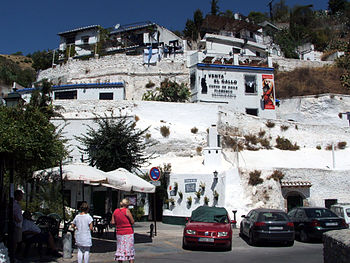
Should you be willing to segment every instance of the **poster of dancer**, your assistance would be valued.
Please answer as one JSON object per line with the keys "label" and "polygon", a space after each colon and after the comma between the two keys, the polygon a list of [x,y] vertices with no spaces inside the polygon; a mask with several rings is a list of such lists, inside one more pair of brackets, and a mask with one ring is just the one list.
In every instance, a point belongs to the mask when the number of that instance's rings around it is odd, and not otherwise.
{"label": "poster of dancer", "polygon": [[262,75],[262,79],[263,93],[262,97],[264,108],[265,109],[275,109],[274,87],[274,84],[273,75]]}

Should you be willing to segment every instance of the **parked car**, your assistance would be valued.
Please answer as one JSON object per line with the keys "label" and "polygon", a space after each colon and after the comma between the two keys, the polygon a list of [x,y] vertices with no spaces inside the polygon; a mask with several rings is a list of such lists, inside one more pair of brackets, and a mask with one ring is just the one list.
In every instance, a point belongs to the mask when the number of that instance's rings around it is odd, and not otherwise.
{"label": "parked car", "polygon": [[345,220],[339,217],[329,209],[321,207],[299,207],[291,210],[288,214],[294,224],[295,228],[296,236],[298,236],[302,242],[308,242],[311,238],[317,239],[321,239],[324,232],[331,230],[336,230],[348,228],[348,226],[345,221]]}
{"label": "parked car", "polygon": [[350,224],[350,204],[335,204],[331,206],[330,210],[332,211],[340,217],[343,218],[348,225]]}
{"label": "parked car", "polygon": [[235,223],[235,221],[230,221],[230,219],[226,209],[221,207],[216,207],[200,206],[193,211],[185,226],[183,233],[183,248],[188,249],[194,247],[215,247],[222,248],[226,250],[232,250],[232,229],[231,224]]}
{"label": "parked car", "polygon": [[272,241],[283,242],[289,246],[292,246],[294,243],[294,226],[288,216],[284,211],[275,209],[268,209],[260,208],[251,210],[246,216],[242,215],[243,219],[240,224],[240,237],[246,236],[250,245],[256,245],[260,241]]}

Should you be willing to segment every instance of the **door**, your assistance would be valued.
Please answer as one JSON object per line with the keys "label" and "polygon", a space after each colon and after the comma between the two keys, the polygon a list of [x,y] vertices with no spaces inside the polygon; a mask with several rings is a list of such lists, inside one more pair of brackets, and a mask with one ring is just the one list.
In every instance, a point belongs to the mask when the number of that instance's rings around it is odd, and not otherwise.
{"label": "door", "polygon": [[303,198],[299,195],[291,195],[293,196],[288,196],[287,199],[287,207],[288,211],[289,211],[296,207],[300,207],[303,206]]}

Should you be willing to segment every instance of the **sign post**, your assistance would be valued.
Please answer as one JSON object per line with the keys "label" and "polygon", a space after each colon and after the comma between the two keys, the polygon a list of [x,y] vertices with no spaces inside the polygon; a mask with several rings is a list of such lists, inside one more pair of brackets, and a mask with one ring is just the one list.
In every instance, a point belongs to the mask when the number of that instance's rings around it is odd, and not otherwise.
{"label": "sign post", "polygon": [[[160,178],[161,173],[158,167],[152,167],[150,170],[149,174],[150,178],[152,181],[152,183],[158,182]],[[155,190],[154,197],[154,201],[153,199],[154,206],[153,210],[154,228],[154,235],[157,236],[156,218],[156,192]]]}

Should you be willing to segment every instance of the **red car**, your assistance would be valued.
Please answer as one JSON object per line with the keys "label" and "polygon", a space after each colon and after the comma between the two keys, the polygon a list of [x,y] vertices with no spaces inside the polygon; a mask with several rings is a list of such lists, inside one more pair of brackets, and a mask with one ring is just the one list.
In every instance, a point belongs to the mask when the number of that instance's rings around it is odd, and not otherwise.
{"label": "red car", "polygon": [[232,229],[231,224],[236,222],[230,220],[226,209],[221,207],[215,207],[201,206],[193,211],[191,217],[187,222],[184,229],[183,236],[183,248],[188,249],[194,247],[215,247],[222,248],[226,250],[232,250]]}

